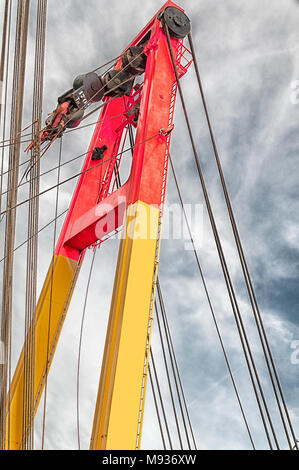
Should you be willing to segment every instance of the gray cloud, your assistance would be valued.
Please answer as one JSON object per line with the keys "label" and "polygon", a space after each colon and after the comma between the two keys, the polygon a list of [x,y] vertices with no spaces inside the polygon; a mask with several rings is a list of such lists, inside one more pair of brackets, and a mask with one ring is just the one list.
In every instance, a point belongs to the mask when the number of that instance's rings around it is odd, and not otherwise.
{"label": "gray cloud", "polygon": [[[215,0],[196,2],[186,0],[181,2],[192,22],[192,30],[209,107],[233,205],[270,341],[297,433],[299,433],[298,366],[291,364],[291,340],[299,339],[298,306],[298,124],[299,105],[290,102],[291,82],[299,78],[298,41],[299,2],[271,0],[244,2],[229,0],[224,3]],[[184,242],[163,240],[159,274],[191,415],[200,449],[248,449],[250,445],[227,372],[192,253],[184,251]],[[154,0],[142,4],[136,0],[125,2],[113,0],[103,6],[97,0],[60,2],[49,0],[45,83],[44,116],[55,107],[57,96],[70,87],[77,73],[85,72],[116,56],[146,23],[162,3]],[[88,251],[79,280],[81,288],[75,291],[50,373],[47,406],[46,448],[76,448],[76,381],[78,346],[84,291],[92,254]],[[98,254],[90,291],[83,341],[80,398],[82,448],[88,448],[98,383],[117,253],[118,242],[109,240]],[[261,374],[266,382],[265,367],[256,335],[226,214],[206,126],[196,86],[194,72],[190,71],[182,80],[203,167],[225,250],[250,334]],[[259,448],[267,447],[236,332],[206,213],[204,217],[204,241],[200,254],[215,308],[253,434]],[[171,151],[186,204],[203,202],[180,105],[178,99]],[[26,252],[25,247],[17,253],[15,264],[14,335],[14,364],[17,360],[23,340],[24,270]],[[63,140],[63,161],[86,151],[93,130],[86,128],[66,135]],[[161,443],[150,390],[146,405],[143,441],[143,448],[161,448]],[[39,289],[47,271],[51,255],[53,226],[41,233],[39,253]],[[32,33],[28,46],[28,63],[26,85],[24,125],[31,121],[32,81],[34,38]],[[47,193],[41,200],[41,226],[54,216],[55,194]],[[64,210],[69,204],[74,186],[72,182],[61,187],[59,211]],[[167,395],[167,384],[163,372],[161,351],[154,326],[153,346],[161,371],[163,391]],[[42,160],[42,172],[57,164],[58,148],[56,144]],[[26,208],[21,208],[18,217],[17,243],[25,239]],[[178,201],[171,172],[168,179],[167,200],[169,204]],[[63,168],[61,179],[80,171],[81,160]],[[42,412],[41,406],[36,417],[36,447],[40,447]],[[56,183],[55,173],[43,177],[42,189]],[[271,390],[267,387],[267,396],[274,411],[275,407]],[[275,422],[282,437],[282,430],[275,410]],[[25,187],[20,193],[20,201],[26,194]],[[35,21],[32,13],[31,24]]]}

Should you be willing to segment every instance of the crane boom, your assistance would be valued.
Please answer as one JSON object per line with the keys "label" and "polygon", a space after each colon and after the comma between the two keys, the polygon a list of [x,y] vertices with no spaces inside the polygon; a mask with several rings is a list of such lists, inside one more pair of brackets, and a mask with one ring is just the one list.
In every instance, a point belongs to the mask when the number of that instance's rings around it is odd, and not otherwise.
{"label": "crane boom", "polygon": [[[172,130],[177,85],[166,39],[161,23],[166,20],[172,35],[171,44],[180,78],[186,72],[191,62],[189,51],[183,46],[183,38],[190,29],[189,21],[183,10],[169,0],[127,47],[137,46],[147,37],[143,53],[147,56],[143,83],[132,88],[129,95],[118,96],[111,100],[104,98],[104,105],[89,148],[53,257],[36,309],[36,343],[34,387],[36,412],[71,298],[87,247],[98,245],[122,227],[122,237],[120,245],[94,420],[90,445],[90,449],[135,449],[140,447],[147,373],[147,363],[150,344],[156,276],[158,267],[161,224],[166,185],[170,139]],[[23,431],[24,348],[23,348],[13,379],[9,395],[9,413],[7,417],[7,448],[19,449],[26,438]],[[114,189],[114,170],[119,164],[119,150],[124,130],[133,125],[136,129],[131,171],[127,180],[119,189]]]}

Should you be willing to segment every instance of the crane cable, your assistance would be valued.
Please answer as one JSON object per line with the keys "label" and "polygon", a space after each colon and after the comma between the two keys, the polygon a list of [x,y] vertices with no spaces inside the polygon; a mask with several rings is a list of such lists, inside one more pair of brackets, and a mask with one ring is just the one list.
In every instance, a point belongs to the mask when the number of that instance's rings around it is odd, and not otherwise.
{"label": "crane cable", "polygon": [[166,339],[174,377],[180,409],[182,416],[183,423],[185,431],[186,438],[188,443],[188,447],[191,451],[191,445],[185,417],[185,413],[189,426],[193,443],[195,450],[197,449],[195,438],[190,417],[184,391],[176,358],[175,352],[168,321],[160,283],[159,278],[157,278],[157,286],[158,296],[160,307]]}
{"label": "crane cable", "polygon": [[151,388],[153,396],[155,408],[159,426],[161,436],[163,445],[163,449],[166,450],[166,445],[163,431],[160,414],[159,411],[157,399],[155,390],[154,383],[151,371],[151,366],[149,363],[148,368],[149,375]]}
{"label": "crane cable", "polygon": [[81,354],[82,346],[83,330],[85,318],[87,302],[90,283],[94,265],[97,250],[97,246],[94,246],[93,254],[89,272],[86,288],[84,303],[82,317],[81,321],[80,334],[78,351],[77,372],[77,383],[76,387],[77,393],[76,400],[77,398],[77,407],[76,405],[77,413],[77,430],[78,450],[81,450],[80,437],[80,418],[79,401],[80,379],[80,370]]}
{"label": "crane cable", "polygon": [[[9,189],[13,188],[7,201],[6,218],[5,241],[4,253],[5,257],[3,273],[3,290],[2,305],[1,336],[4,346],[5,364],[1,365],[1,378],[0,382],[1,386],[0,411],[1,416],[0,423],[0,448],[5,449],[7,440],[8,449],[10,446],[10,392],[8,395],[8,405],[7,402],[7,392],[8,376],[11,377],[11,328],[12,324],[13,266],[13,258],[15,238],[16,220],[17,185],[20,150],[20,145],[16,143],[16,146],[10,147],[9,158],[9,168],[11,171],[8,181],[8,185]],[[12,136],[18,134],[21,128],[23,109],[26,55],[29,17],[29,10],[30,0],[22,1],[18,0],[17,10],[14,61],[12,96],[11,117],[10,132]],[[6,434],[6,420],[8,416],[8,426]]]}
{"label": "crane cable", "polygon": [[[121,113],[104,119],[93,122],[77,128],[71,129],[65,132],[64,135],[66,135],[70,132],[76,131],[94,125],[110,120],[114,119],[123,115],[123,113]],[[85,153],[81,154],[78,156],[71,159],[66,162],[62,163],[61,166],[63,166],[74,161],[75,160],[81,157],[86,155],[86,151]],[[40,174],[40,176],[42,176],[48,173],[57,169],[57,166],[56,166]],[[25,184],[29,184],[27,179],[24,183],[21,182],[25,175],[24,174],[18,185],[19,188]],[[29,159],[19,164],[19,168],[30,162],[30,159]],[[8,169],[7,171],[3,171],[0,175],[1,176],[3,176],[9,174],[10,172]],[[9,190],[6,190],[2,192],[1,191],[0,196],[2,196],[8,194]],[[15,143],[14,143],[8,145],[15,145]],[[30,141],[25,141],[28,142]]]}
{"label": "crane cable", "polygon": [[[45,224],[45,225],[38,229],[38,231],[33,234],[32,234],[31,238],[37,235],[47,228],[48,227],[58,219],[68,212],[69,208],[67,208],[55,217]],[[14,248],[14,252],[16,251],[26,244],[27,244],[30,239],[28,238],[22,242]],[[0,263],[4,261],[5,258],[1,258],[3,259],[0,259]]]}
{"label": "crane cable", "polygon": [[[287,439],[290,449],[292,449],[292,445],[287,428],[276,387],[277,385],[282,402],[284,410],[295,445],[298,451],[298,445],[285,400],[272,354],[256,297],[240,237],[233,211],[231,202],[226,183],[219,155],[209,115],[206,101],[200,75],[192,38],[189,32],[188,37],[198,83],[205,114],[208,126],[210,137],[219,174],[231,223],[236,244],[247,289],[253,313],[264,355],[272,386]],[[272,365],[274,378],[271,370]]]}
{"label": "crane cable", "polygon": [[[201,168],[194,140],[181,86],[172,49],[168,26],[164,23],[164,27],[171,60],[177,83],[186,122],[194,156],[204,196],[213,233],[227,288],[242,347],[247,365],[259,410],[270,449],[273,449],[272,443],[264,415],[257,389],[258,388],[272,433],[277,449],[279,449],[278,441],[266,401],[263,390],[255,363],[248,340],[246,331],[243,322],[227,265],[211,206],[205,182]],[[257,387],[255,383],[254,376],[256,377]],[[251,369],[252,365],[253,373]]]}
{"label": "crane cable", "polygon": [[155,361],[153,353],[153,349],[151,345],[150,352],[150,361],[151,361],[149,365],[153,369],[154,373],[154,377],[156,384],[158,392],[161,410],[163,415],[164,423],[166,430],[169,443],[170,449],[173,450],[172,440],[171,438],[170,431],[167,419],[166,414],[163,397],[162,396],[160,384],[158,377]]}
{"label": "crane cable", "polygon": [[[34,423],[35,405],[34,401],[35,367],[35,332],[36,328],[35,309],[37,297],[37,266],[38,244],[38,232],[39,210],[39,196],[31,199],[29,203],[28,218],[28,236],[27,261],[26,286],[25,325],[24,366],[23,413],[23,431],[22,448],[32,450],[34,447]],[[33,105],[32,118],[35,123],[32,127],[32,137],[34,137],[38,131],[42,115],[44,64],[45,40],[47,12],[47,0],[38,0],[37,11],[35,58],[35,64],[33,90]],[[35,166],[31,175],[29,193],[30,196],[38,195],[40,183],[40,167],[38,162]],[[31,162],[35,162],[38,158],[40,154],[40,137],[35,147],[31,149]]]}
{"label": "crane cable", "polygon": [[[4,107],[3,110],[3,137],[5,136],[6,128],[7,112],[8,90],[10,56],[11,29],[12,19],[12,0],[9,0],[9,14],[7,9],[8,7],[7,0],[5,5],[4,20],[4,25],[2,41],[1,56],[1,77],[2,83],[4,78],[4,62],[6,43],[7,43],[6,61],[5,82]],[[2,313],[0,337],[2,341],[4,338],[4,345],[6,341],[10,344],[4,347],[8,350],[3,352],[5,356],[7,352],[8,370],[8,383],[11,383],[11,340],[12,342],[11,328],[5,325],[5,320]],[[3,426],[7,425],[3,421],[3,415],[6,411],[2,411],[3,403],[1,398],[1,394],[5,392],[7,385],[2,382],[5,376],[6,372],[3,366],[0,365],[0,378],[3,385],[0,385],[0,448],[1,450],[4,443],[4,436],[2,438]],[[2,194],[3,182],[3,176],[2,176],[4,165],[4,149],[2,149],[1,166],[1,171],[0,190]],[[10,392],[8,392],[8,411],[10,407]],[[0,196],[0,212],[2,209],[2,196]],[[10,433],[10,423],[8,423],[8,436]],[[8,20],[8,26],[7,37],[6,39],[7,22]],[[9,336],[7,338],[7,332],[9,332]],[[1,111],[0,113],[0,122],[1,120]],[[3,91],[1,90],[1,95]],[[1,99],[2,102],[2,95]]]}
{"label": "crane cable", "polygon": [[240,409],[244,423],[250,439],[253,449],[255,449],[255,445],[253,439],[246,416],[241,400],[236,384],[230,363],[222,337],[222,335],[218,323],[214,310],[203,271],[195,245],[190,225],[188,221],[187,215],[185,210],[181,192],[175,170],[173,162],[171,156],[169,158],[172,171],[182,210],[192,246],[194,254],[204,289],[210,310],[219,340],[224,357],[235,393]]}
{"label": "crane cable", "polygon": [[155,308],[157,321],[160,340],[161,344],[164,363],[169,389],[172,406],[175,422],[179,441],[181,450],[183,450],[183,444],[180,429],[178,417],[175,404],[174,395],[172,388],[170,376],[169,369],[167,362],[166,354],[162,332],[161,324],[158,311],[156,300],[155,301]]}
{"label": "crane cable", "polygon": [[[157,277],[157,288],[158,298],[160,309],[162,321],[159,321],[159,316],[158,311],[156,311],[158,323],[158,327],[161,322],[161,331],[163,329],[166,342],[167,349],[170,360],[170,367],[172,371],[172,374],[175,386],[176,393],[178,401],[179,409],[182,418],[188,449],[191,450],[190,440],[189,435],[186,424],[185,415],[184,409],[183,409],[181,397],[181,393],[179,389],[178,380],[176,370],[174,366],[174,361],[171,347],[170,342],[168,331],[166,327],[165,316],[166,316],[165,307],[162,295],[160,284]],[[161,332],[160,336],[161,342],[161,346],[163,340]],[[175,394],[171,391],[171,397]],[[169,387],[173,388],[172,386],[169,382]],[[163,354],[164,353],[163,346],[162,347]],[[159,328],[159,334],[160,332],[160,326]],[[166,360],[166,357],[163,358]],[[196,443],[195,446],[196,449]]]}
{"label": "crane cable", "polygon": [[0,61],[0,79],[1,87],[0,92],[1,90],[0,101],[0,123],[1,125],[2,107],[2,85],[4,81],[4,73],[5,65],[6,49],[7,39],[10,35],[7,35],[7,28],[9,17],[10,4],[10,0],[5,0],[4,13],[3,25],[2,38],[1,54]]}
{"label": "crane cable", "polygon": [[[76,174],[42,191],[37,195],[32,197],[32,198],[28,198],[18,203],[11,207],[11,209],[14,209],[23,205],[27,203],[33,198],[36,197],[40,196],[56,188],[56,187],[66,183],[77,177],[90,171],[117,157],[117,156],[121,154],[117,154],[109,158],[101,161],[101,162],[90,167],[85,170],[83,170]],[[148,141],[149,141],[157,137],[162,134],[159,132],[150,137],[134,145],[136,147],[143,144]],[[7,210],[0,212],[0,216],[2,216],[8,212],[8,210]],[[127,152],[131,150],[131,148],[128,148],[123,151],[123,153]],[[92,151],[90,150],[86,152],[86,155]]]}
{"label": "crane cable", "polygon": [[[50,282],[50,300],[49,304],[48,327],[47,344],[46,365],[44,377],[45,377],[44,394],[43,412],[42,425],[42,435],[41,450],[44,450],[45,440],[46,418],[47,395],[48,379],[48,374],[50,363],[49,359],[50,351],[50,333],[51,329],[52,309],[53,293],[54,271],[54,258],[56,245],[57,225],[57,220],[59,195],[60,169],[60,165],[58,165],[57,180],[56,191],[55,212],[53,236],[52,259],[50,269],[51,269]],[[61,138],[60,143],[59,155],[58,160],[59,164],[61,163],[62,151],[62,144],[63,142]]]}
{"label": "crane cable", "polygon": [[[1,54],[0,77],[0,83],[4,84],[4,77],[5,57],[6,55],[5,86],[4,100],[3,117],[3,138],[5,137],[6,127],[7,107],[8,85],[9,66],[10,52],[11,25],[12,15],[12,0],[6,0],[4,14],[4,20],[2,41]],[[0,188],[0,213],[2,208],[2,197],[3,179],[4,157],[4,148],[2,148],[1,165]],[[3,91],[1,86],[0,112],[0,122],[1,124],[2,110],[2,95]],[[8,31],[7,28],[7,22],[8,24]]]}

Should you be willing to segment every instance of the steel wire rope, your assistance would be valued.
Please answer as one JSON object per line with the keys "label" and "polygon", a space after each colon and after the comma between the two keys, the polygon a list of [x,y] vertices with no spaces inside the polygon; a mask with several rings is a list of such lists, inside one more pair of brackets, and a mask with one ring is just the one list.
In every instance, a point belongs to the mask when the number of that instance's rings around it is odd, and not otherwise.
{"label": "steel wire rope", "polygon": [[165,306],[162,298],[162,294],[160,286],[158,276],[157,278],[157,287],[158,297],[160,309],[162,320],[162,324],[164,328],[164,333],[166,340],[167,349],[170,360],[170,364],[174,381],[180,411],[182,419],[185,432],[186,439],[189,450],[191,450],[189,435],[186,424],[185,415],[182,404],[181,395],[179,389],[178,380],[175,367],[171,348],[167,328],[166,330],[166,325],[164,317],[165,315]]}
{"label": "steel wire rope", "polygon": [[[296,442],[296,438],[289,414],[273,357],[267,336],[254,289],[251,278],[240,237],[225,179],[221,162],[208,110],[195,52],[191,33],[189,33],[188,38],[195,69],[198,84],[206,118],[210,137],[217,166],[225,199],[228,212],[231,223],[245,282],[257,329],[264,355],[273,390],[286,436],[290,449],[292,449],[292,444],[289,435],[275,384],[276,381],[277,386],[282,402],[288,423],[295,445],[298,451],[298,446]],[[271,369],[271,365],[275,377],[275,381]]]}
{"label": "steel wire rope", "polygon": [[183,450],[183,444],[180,429],[179,422],[176,410],[174,395],[172,390],[172,386],[170,376],[165,349],[164,343],[158,310],[156,300],[155,301],[155,308],[157,321],[160,340],[161,344],[164,363],[167,379],[170,395],[172,406],[174,416],[176,425],[177,432],[181,450]]}
{"label": "steel wire rope", "polygon": [[[84,156],[90,152],[85,152],[61,164],[60,167],[61,167],[73,162],[78,159]],[[109,118],[101,120],[92,124],[98,124],[107,120],[122,116],[124,114],[119,114]],[[55,166],[57,167],[53,167],[40,174],[40,176],[43,176],[57,169],[59,167]],[[21,179],[20,184],[19,182],[18,188],[24,186],[22,185],[28,184],[28,180],[24,181],[23,183],[21,182],[23,179],[27,171],[26,169],[25,173]],[[6,191],[1,194],[3,195],[9,192],[7,191]],[[74,129],[72,130],[76,130],[78,129]],[[88,126],[90,125],[89,123]]]}
{"label": "steel wire rope", "polygon": [[97,250],[97,246],[95,246],[89,271],[87,283],[86,287],[84,303],[82,316],[80,329],[80,333],[78,350],[77,373],[76,389],[77,393],[76,398],[77,404],[76,408],[77,414],[77,432],[78,446],[78,450],[81,450],[80,441],[80,417],[79,400],[80,378],[80,370],[81,356],[82,344],[83,330],[85,318],[87,302],[88,298],[89,288],[93,270]]}
{"label": "steel wire rope", "polygon": [[[35,234],[32,235],[32,237],[39,233],[45,229],[63,215],[67,212],[68,212],[69,208],[68,208],[62,212],[49,222],[38,230]],[[28,241],[28,239],[27,239],[24,241],[16,247],[15,247],[14,251],[18,250],[20,248],[25,245]],[[4,262],[4,258],[3,257],[0,261],[0,264],[3,260]],[[9,382],[10,384],[11,382],[11,377]],[[10,395],[10,389],[9,391],[9,397]]]}
{"label": "steel wire rope", "polygon": [[[123,112],[122,114],[118,114],[110,117],[87,124],[83,126],[72,129],[70,129],[63,134],[66,135],[74,131],[80,130],[87,127],[98,124],[102,122],[103,122],[114,119],[123,115]],[[30,159],[28,159],[23,162],[19,164],[19,168],[30,162]],[[1,173],[0,176],[3,176],[10,173],[12,171],[8,170]],[[77,157],[73,158],[75,159],[71,159],[67,162],[71,162],[77,158],[78,158],[87,154],[85,153]],[[2,192],[2,195],[7,194],[9,190],[5,190],[7,191]],[[24,183],[19,183],[19,186],[22,186],[22,184],[26,184],[29,182],[27,181]],[[51,169],[53,170],[58,168],[56,167],[55,167]],[[63,163],[61,166],[65,165],[67,163]],[[15,145],[15,143],[11,144],[9,145]],[[48,170],[47,173],[51,171],[52,170]],[[41,175],[46,174],[46,172],[42,174]],[[27,141],[25,142],[30,142],[28,141]]]}
{"label": "steel wire rope", "polygon": [[34,124],[36,124],[33,122],[27,126],[20,131],[18,136],[17,136],[10,138],[2,138],[4,139],[0,141],[0,148],[4,147],[3,146],[3,144],[9,143],[9,145],[14,145],[15,142],[25,137],[27,137],[32,136],[32,132],[29,132],[23,135],[21,135],[22,133]]}
{"label": "steel wire rope", "polygon": [[[5,56],[6,54],[5,81],[4,103],[3,114],[3,138],[4,138],[6,130],[7,101],[8,93],[9,64],[10,54],[11,23],[12,21],[12,0],[9,0],[9,11],[8,8],[8,0],[6,0],[4,18],[4,24],[1,50],[0,83],[3,83],[4,77]],[[2,194],[3,182],[4,155],[4,149],[3,147],[1,158],[1,165],[0,188],[0,194]],[[2,209],[2,196],[0,196],[0,213]],[[2,104],[0,102],[0,123],[1,121]],[[8,20],[8,31],[6,25]],[[6,46],[7,42],[7,50],[5,55]],[[2,95],[1,100],[2,102]]]}
{"label": "steel wire rope", "polygon": [[[15,137],[5,139],[1,141],[0,142],[0,147],[1,149],[6,148],[13,146],[18,143],[19,144],[30,142],[32,141],[32,132],[29,132],[23,135],[22,136],[22,132],[37,123],[36,121],[29,124],[31,125],[26,126],[23,130],[19,131],[18,135]],[[23,140],[21,139],[31,136],[31,139]]]}
{"label": "steel wire rope", "polygon": [[[97,167],[102,165],[108,161],[109,161],[117,157],[120,154],[116,154],[110,158],[103,160],[98,164],[93,165],[93,166],[74,175],[40,192],[36,197],[44,194],[51,190],[56,188],[56,187],[66,183],[77,177],[90,171]],[[160,135],[160,133],[158,133],[134,145],[134,147],[136,147],[143,144],[148,141]],[[30,198],[26,198],[28,199],[24,200],[9,209],[14,209],[29,202]],[[1,216],[7,212],[9,211],[5,210],[0,213],[0,217]],[[127,152],[132,149],[131,148],[131,147],[124,150],[123,153]],[[92,151],[87,151],[86,154],[90,153]]]}
{"label": "steel wire rope", "polygon": [[[190,226],[184,206],[182,195],[171,156],[169,156],[170,164],[174,178],[175,183],[183,213],[189,236],[192,245],[193,251],[197,265],[203,285],[209,307],[213,320],[219,340],[224,357],[229,373],[235,393],[240,409],[244,422],[246,428],[253,448],[255,451],[255,446],[243,406],[241,400],[236,384],[230,363],[222,337],[222,335],[218,323],[214,310],[203,271],[196,248]],[[166,319],[167,322],[167,316]]]}
{"label": "steel wire rope", "polygon": [[[48,328],[46,356],[45,380],[44,391],[43,417],[42,420],[42,437],[41,450],[44,450],[45,438],[46,416],[47,393],[49,365],[50,339],[51,322],[52,312],[53,289],[54,267],[54,261],[56,242],[57,223],[57,219],[59,195],[59,185],[57,183],[56,190],[55,215],[55,219],[53,233],[53,240],[52,259],[51,264],[50,287],[50,298],[49,307]],[[58,161],[60,164],[62,155],[62,138],[60,141],[60,145]],[[57,182],[59,183],[60,177],[60,167],[59,165],[57,176]]]}
{"label": "steel wire rope", "polygon": [[[60,168],[70,163],[72,163],[80,158],[87,155],[88,152],[85,152],[64,162],[59,165]],[[44,176],[58,169],[58,166],[54,166],[56,167],[51,167],[50,169],[45,171],[38,176],[40,177]],[[35,179],[38,177],[34,177],[29,180],[27,180],[21,183],[19,183],[18,188],[20,188],[29,183],[30,183],[30,181]],[[6,191],[2,192],[2,196],[9,193],[7,189]]]}
{"label": "steel wire rope", "polygon": [[[193,443],[195,450],[197,449],[195,438],[191,421],[186,401],[177,361],[176,362],[176,357],[170,330],[167,318],[165,306],[163,298],[162,293],[160,282],[157,276],[157,288],[160,307],[163,324],[170,358],[179,402],[179,406],[181,411],[183,423],[188,444],[189,450],[191,450],[191,446],[185,418],[185,413],[189,426]],[[183,407],[184,403],[185,412],[184,413]],[[180,396],[180,395],[182,396],[182,401]]]}
{"label": "steel wire rope", "polygon": [[[8,180],[9,188],[16,188],[11,193],[9,200],[6,201],[7,213],[5,233],[5,248],[4,246],[5,259],[3,271],[3,292],[2,303],[1,336],[4,344],[5,364],[1,366],[1,378],[0,383],[2,391],[1,396],[0,412],[1,416],[0,423],[0,446],[2,449],[6,448],[6,434],[7,436],[7,448],[10,449],[10,392],[8,389],[8,404],[7,401],[7,384],[11,377],[11,349],[12,337],[11,333],[12,317],[12,302],[13,288],[12,284],[13,276],[13,251],[15,240],[16,218],[16,212],[13,208],[17,199],[17,186],[20,146],[17,145],[10,149],[9,156],[9,167],[12,171]],[[16,26],[14,56],[13,77],[12,98],[10,128],[11,135],[16,135],[21,127],[23,108],[26,57],[29,17],[29,12],[30,0],[26,0],[22,2],[19,0],[17,5]],[[6,429],[6,419],[8,424]]]}
{"label": "steel wire rope", "polygon": [[[4,79],[5,60],[6,56],[6,48],[8,35],[7,34],[7,28],[9,21],[10,0],[5,0],[4,13],[3,25],[2,34],[1,53],[0,62],[0,73],[1,99],[2,97],[2,86]],[[1,125],[2,109],[2,98],[0,101],[0,123]]]}
{"label": "steel wire rope", "polygon": [[[55,222],[55,220],[63,216],[69,209],[68,207],[67,209],[62,212],[55,218],[54,218],[51,220],[37,231],[36,233],[32,235],[32,237],[40,233],[48,227],[53,223]],[[29,238],[28,238],[14,248],[14,252],[16,251],[26,244],[29,240]],[[4,261],[5,258],[1,258],[3,259],[0,259],[0,263]]]}
{"label": "steel wire rope", "polygon": [[[7,2],[5,6],[5,17],[8,24],[7,38],[4,39],[7,33],[3,31],[3,37],[4,41],[7,42],[6,60],[5,75],[5,88],[4,97],[3,120],[3,137],[5,136],[6,128],[7,111],[8,91],[9,72],[10,56],[11,29],[12,19],[12,0],[9,0],[9,14],[7,9],[6,11]],[[8,342],[9,342],[8,351],[8,361],[9,365],[8,370],[8,383],[11,384],[11,367],[12,359],[11,354],[12,332],[10,327]],[[11,400],[10,387],[9,387],[7,396],[8,420],[8,449],[10,442],[10,406]],[[2,176],[4,164],[4,149],[2,149],[1,164],[0,194],[2,192],[3,184],[3,176]],[[3,58],[3,73],[4,71],[5,59],[5,55],[4,50],[6,47],[2,40],[1,59],[1,69],[2,67],[2,56]],[[0,427],[2,431],[4,422],[3,424],[1,414],[1,406],[2,408],[1,397],[0,400],[0,418],[1,422]],[[2,448],[3,438],[0,434],[0,448]],[[0,196],[0,212],[2,209],[2,196]],[[0,334],[2,339],[2,335],[3,315],[1,321],[1,332]],[[4,372],[0,370],[0,377],[2,380]],[[1,110],[0,112],[0,121],[1,119]],[[3,389],[6,387],[4,385]],[[4,76],[1,79],[3,80]]]}
{"label": "steel wire rope", "polygon": [[157,388],[161,407],[164,420],[164,422],[167,434],[170,447],[171,450],[173,450],[172,439],[171,439],[169,427],[166,414],[165,408],[160,385],[156,368],[152,346],[150,349],[150,357],[154,372],[154,376],[156,381]]}
{"label": "steel wire rope", "polygon": [[166,445],[163,430],[160,415],[157,401],[156,394],[153,381],[150,364],[149,363],[148,368],[149,373],[151,388],[152,392],[154,401],[155,408],[159,426],[160,432],[164,450],[166,450]]}
{"label": "steel wire rope", "polygon": [[[36,324],[35,313],[37,286],[37,266],[38,244],[38,235],[32,235],[38,233],[39,209],[39,199],[38,197],[29,202],[28,221],[28,236],[26,286],[25,323],[24,369],[24,382],[23,399],[24,403],[23,422],[23,435],[22,448],[33,450],[34,446],[34,402],[35,366],[35,334]],[[38,124],[41,120],[43,92],[45,40],[47,13],[47,0],[38,0],[37,8],[35,58],[33,88],[33,102],[32,119],[35,124],[32,127],[32,138],[37,132],[39,135],[37,145],[31,149],[31,162],[38,158],[40,151],[40,136]],[[40,166],[38,162],[31,175],[30,182],[29,194],[32,195],[38,194],[40,181]]]}
{"label": "steel wire rope", "polygon": [[187,127],[198,173],[203,191],[204,197],[208,212],[209,218],[214,236],[217,249],[226,284],[236,323],[243,350],[255,395],[263,424],[270,449],[273,449],[272,444],[267,426],[256,386],[250,364],[251,363],[257,383],[258,388],[272,433],[277,449],[279,449],[279,445],[269,410],[266,402],[265,397],[258,373],[249,343],[247,335],[234,290],[219,236],[205,183],[194,140],[181,86],[179,79],[171,44],[168,26],[164,23],[163,25],[166,36],[170,57],[178,86],[179,93],[183,109]]}

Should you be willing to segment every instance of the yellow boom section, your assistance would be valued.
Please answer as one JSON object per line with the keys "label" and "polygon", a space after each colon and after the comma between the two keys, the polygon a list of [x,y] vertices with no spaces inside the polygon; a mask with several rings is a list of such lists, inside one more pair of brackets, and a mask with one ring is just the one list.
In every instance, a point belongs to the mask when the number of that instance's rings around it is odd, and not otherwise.
{"label": "yellow boom section", "polygon": [[142,202],[138,201],[128,206],[124,234],[120,246],[109,320],[92,434],[90,449],[136,449],[142,418],[142,409],[141,398],[144,394],[146,367],[146,352],[149,346],[150,338],[150,309],[152,302],[154,274],[158,255],[160,210]]}
{"label": "yellow boom section", "polygon": [[[54,257],[48,272],[36,309],[36,325],[35,356],[34,389],[35,405],[34,410],[36,412],[45,383],[46,373],[49,369],[55,350],[71,297],[79,271],[79,263],[64,256],[59,255]],[[7,434],[6,449],[16,450],[20,449],[24,436],[22,436],[23,428],[23,404],[24,382],[24,351],[25,345],[21,354],[13,379],[8,398],[10,402],[10,411],[7,417]]]}

